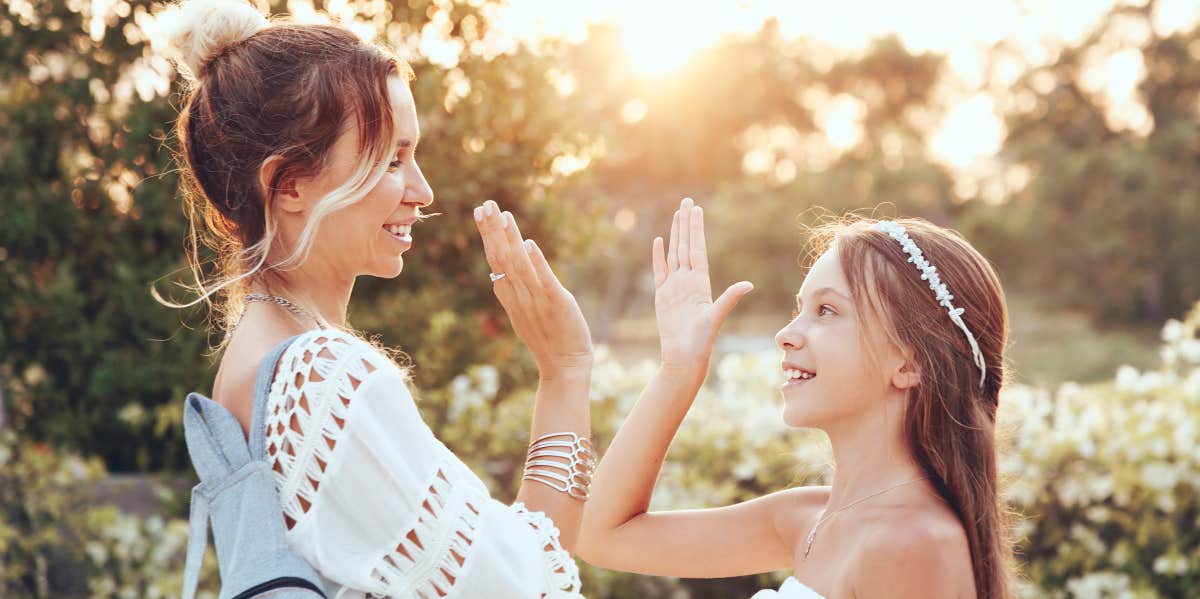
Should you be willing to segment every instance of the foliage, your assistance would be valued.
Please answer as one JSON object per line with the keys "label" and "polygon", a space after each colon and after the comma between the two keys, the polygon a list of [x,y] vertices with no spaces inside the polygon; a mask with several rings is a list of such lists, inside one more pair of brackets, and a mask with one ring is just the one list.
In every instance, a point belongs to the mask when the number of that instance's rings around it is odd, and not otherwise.
{"label": "foliage", "polygon": [[[1200,293],[1196,265],[1200,258],[1200,188],[1192,174],[1199,149],[1200,127],[1196,120],[1196,104],[1200,94],[1200,28],[1164,35],[1152,22],[1155,2],[1137,6],[1118,6],[1083,44],[1064,49],[1052,63],[1026,71],[1011,91],[1013,109],[1008,116],[1009,133],[1002,149],[1001,177],[1014,172],[1029,179],[1003,206],[980,206],[976,220],[991,223],[990,229],[1001,234],[986,254],[996,259],[1013,280],[1057,293],[1059,303],[1081,307],[1107,321],[1161,321],[1184,310]],[[1115,110],[1089,80],[1099,64],[1120,52],[1143,64],[1136,97],[1146,108]]]}
{"label": "foliage", "polygon": [[[0,299],[0,367],[8,403],[8,420],[24,436],[60,447],[100,454],[112,471],[187,469],[178,404],[189,391],[208,392],[217,364],[202,357],[217,337],[209,334],[203,304],[180,312],[157,304],[148,293],[152,284],[177,302],[194,300],[176,293],[170,281],[191,280],[184,263],[185,219],[175,192],[178,181],[169,131],[180,101],[171,65],[150,50],[153,20],[162,3],[145,0],[99,3],[61,1],[14,4],[0,16],[0,164],[0,277],[8,283]],[[554,159],[588,142],[573,98],[562,98],[551,77],[555,45],[495,47],[487,33],[486,4],[413,2],[392,7],[361,1],[351,8],[375,26],[381,40],[411,57],[422,35],[446,35],[468,49],[452,63],[413,60],[418,75],[413,87],[424,131],[420,159],[438,198],[433,208],[444,215],[417,230],[418,244],[401,283],[364,279],[355,294],[349,317],[356,328],[381,333],[387,343],[405,349],[422,368],[415,371],[423,388],[443,386],[461,365],[513,353],[514,339],[500,335],[505,325],[486,279],[487,266],[468,209],[488,198],[501,201],[547,249],[583,244],[591,220],[568,218],[587,205],[559,201],[569,177],[552,169]]]}

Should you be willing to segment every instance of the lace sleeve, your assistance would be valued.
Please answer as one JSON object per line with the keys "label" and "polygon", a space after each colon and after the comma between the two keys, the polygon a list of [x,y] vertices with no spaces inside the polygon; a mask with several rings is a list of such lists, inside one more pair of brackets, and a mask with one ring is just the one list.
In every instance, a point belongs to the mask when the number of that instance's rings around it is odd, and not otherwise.
{"label": "lace sleeve", "polygon": [[266,452],[274,471],[291,546],[325,578],[341,588],[379,596],[433,599],[444,597],[563,597],[559,589],[578,589],[578,571],[569,555],[558,544],[558,530],[544,515],[490,499],[486,486],[432,434],[421,418],[407,386],[405,374],[367,342],[339,331],[312,331],[298,338],[284,353],[266,405]]}

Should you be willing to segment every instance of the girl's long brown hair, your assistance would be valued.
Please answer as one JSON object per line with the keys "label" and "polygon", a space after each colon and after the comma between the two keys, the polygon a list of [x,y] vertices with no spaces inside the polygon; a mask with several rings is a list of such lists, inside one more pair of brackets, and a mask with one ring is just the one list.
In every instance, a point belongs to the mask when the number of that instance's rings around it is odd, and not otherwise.
{"label": "girl's long brown hair", "polygon": [[999,395],[1006,376],[1004,357],[1009,328],[1005,297],[998,277],[988,261],[958,234],[920,219],[896,219],[931,263],[953,296],[953,304],[964,309],[962,319],[975,338],[986,363],[986,377],[982,385],[969,342],[947,313],[898,242],[885,233],[870,228],[876,221],[855,216],[811,228],[811,248],[818,254],[836,244],[841,268],[847,276],[859,315],[876,314],[886,325],[888,336],[901,347],[910,347],[920,373],[920,383],[908,393],[903,425],[912,456],[929,477],[941,497],[953,508],[966,532],[978,598],[1007,599],[1010,595],[1011,542],[1009,513],[1001,494],[997,460],[996,423]]}

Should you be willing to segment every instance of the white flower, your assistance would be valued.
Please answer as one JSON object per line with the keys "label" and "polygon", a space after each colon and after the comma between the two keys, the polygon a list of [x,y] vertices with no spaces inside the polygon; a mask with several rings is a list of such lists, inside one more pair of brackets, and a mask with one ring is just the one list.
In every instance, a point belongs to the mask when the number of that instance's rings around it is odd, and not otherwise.
{"label": "white flower", "polygon": [[1140,379],[1140,374],[1136,368],[1128,365],[1122,365],[1117,370],[1115,382],[1117,389],[1124,391],[1133,391]]}
{"label": "white flower", "polygon": [[1162,341],[1169,344],[1174,343],[1182,338],[1185,331],[1183,323],[1175,319],[1169,319],[1164,325],[1161,331],[1161,335]]}

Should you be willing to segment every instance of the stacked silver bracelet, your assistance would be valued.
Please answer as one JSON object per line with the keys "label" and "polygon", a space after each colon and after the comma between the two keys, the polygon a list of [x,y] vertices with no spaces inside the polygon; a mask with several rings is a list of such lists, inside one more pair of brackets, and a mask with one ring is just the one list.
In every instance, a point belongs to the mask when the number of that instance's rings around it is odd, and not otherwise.
{"label": "stacked silver bracelet", "polygon": [[533,480],[565,493],[574,498],[586,501],[590,494],[589,490],[597,459],[592,445],[589,439],[572,432],[545,434],[530,444],[523,479]]}

